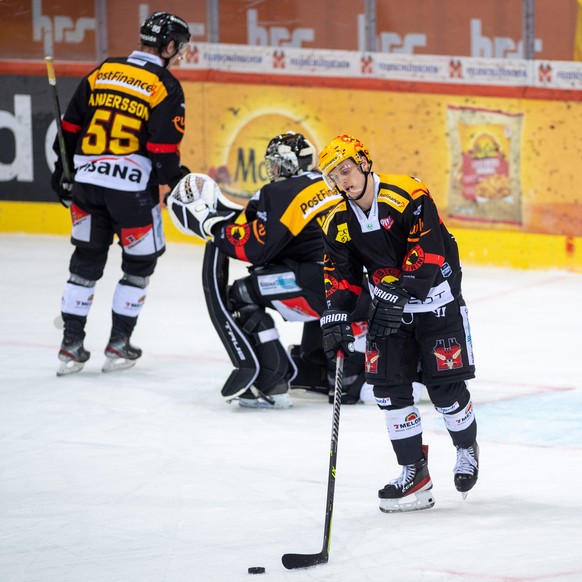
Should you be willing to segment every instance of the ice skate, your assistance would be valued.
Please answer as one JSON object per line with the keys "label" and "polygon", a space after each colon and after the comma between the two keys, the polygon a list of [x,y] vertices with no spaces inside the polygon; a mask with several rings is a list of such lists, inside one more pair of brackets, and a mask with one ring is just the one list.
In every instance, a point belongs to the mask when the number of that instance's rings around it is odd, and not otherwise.
{"label": "ice skate", "polygon": [[401,512],[426,509],[434,506],[435,501],[431,490],[433,485],[429,473],[426,459],[424,458],[414,464],[404,465],[401,474],[398,478],[391,481],[382,489],[378,493],[380,500],[379,507],[381,511],[386,513]]}
{"label": "ice skate", "polygon": [[84,367],[85,363],[90,359],[90,353],[83,347],[83,340],[68,338],[64,338],[62,342],[58,355],[58,359],[62,362],[61,363],[57,371],[57,376],[65,376],[80,372]]}
{"label": "ice skate", "polygon": [[479,447],[476,441],[470,448],[463,448],[457,447],[457,460],[454,469],[454,481],[456,489],[462,493],[463,499],[465,499],[469,490],[471,490],[477,481],[478,477],[479,457]]}
{"label": "ice skate", "polygon": [[119,337],[110,339],[105,351],[106,360],[101,371],[106,373],[123,370],[133,367],[142,354],[141,349],[131,345],[128,337]]}
{"label": "ice skate", "polygon": [[238,399],[240,407],[247,408],[280,409],[287,409],[292,407],[293,403],[287,391],[286,392],[277,394],[267,395],[260,392],[254,388],[252,388],[245,391]]}

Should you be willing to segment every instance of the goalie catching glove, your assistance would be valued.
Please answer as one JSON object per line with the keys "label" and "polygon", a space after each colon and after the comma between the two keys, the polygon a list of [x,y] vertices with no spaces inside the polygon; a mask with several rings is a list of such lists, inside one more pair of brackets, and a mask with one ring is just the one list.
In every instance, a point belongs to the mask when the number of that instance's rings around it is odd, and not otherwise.
{"label": "goalie catching glove", "polygon": [[391,284],[381,282],[373,289],[373,299],[370,306],[368,321],[368,339],[372,340],[384,338],[396,332],[401,326],[404,307],[410,298],[410,294],[401,287],[397,287]]}
{"label": "goalie catching glove", "polygon": [[206,242],[214,239],[214,229],[228,222],[232,222],[241,211],[243,207],[231,201],[224,196],[214,180],[205,174],[190,173],[180,180],[167,199],[167,205],[172,221],[177,228],[185,234],[197,236]]}
{"label": "goalie catching glove", "polygon": [[337,350],[341,349],[346,356],[353,354],[355,350],[354,344],[355,340],[348,312],[337,310],[329,310],[324,312],[320,320],[320,324],[323,335],[323,348],[327,357],[331,360],[335,360],[337,354]]}

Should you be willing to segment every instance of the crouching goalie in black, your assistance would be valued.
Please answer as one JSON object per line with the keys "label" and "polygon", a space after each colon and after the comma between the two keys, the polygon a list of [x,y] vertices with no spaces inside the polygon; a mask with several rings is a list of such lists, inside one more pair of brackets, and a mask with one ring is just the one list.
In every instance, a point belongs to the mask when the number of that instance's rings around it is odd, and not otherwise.
{"label": "crouching goalie in black", "polygon": [[477,481],[479,449],[476,441],[477,427],[473,406],[466,381],[474,377],[475,370],[467,310],[461,291],[461,271],[457,244],[443,223],[426,185],[415,178],[403,175],[373,173],[371,156],[360,140],[347,135],[340,135],[324,148],[320,155],[320,168],[329,187],[342,193],[344,200],[328,213],[323,229],[326,250],[327,308],[321,320],[326,350],[333,355],[339,348],[349,355],[353,339],[349,323],[364,268],[367,272],[372,293],[366,348],[366,381],[372,384],[377,405],[384,412],[389,438],[403,473],[379,491],[380,509],[386,513],[430,508],[435,504],[427,463],[428,448],[423,444],[420,411],[414,406],[412,382],[423,382],[436,410],[441,414],[456,450],[457,460],[453,471],[455,488],[465,496]]}
{"label": "crouching goalie in black", "polygon": [[[325,308],[325,291],[323,279],[323,241],[321,226],[326,212],[342,198],[327,189],[319,173],[313,172],[315,149],[301,133],[288,132],[270,139],[264,159],[269,183],[262,187],[249,202],[245,209],[226,198],[210,178],[202,174],[191,174],[182,179],[168,199],[168,208],[174,224],[183,232],[196,235],[207,241],[203,270],[203,282],[208,310],[216,329],[235,367],[222,389],[222,395],[227,401],[238,400],[240,406],[251,408],[288,408],[292,406],[288,388],[308,388],[328,394],[333,383],[333,369],[324,355],[319,319]],[[363,349],[346,368],[343,399],[347,403],[357,403],[364,378]],[[302,322],[304,327],[300,346],[291,346],[290,354],[282,345],[273,318],[267,309],[276,310],[287,321]],[[228,258],[250,263],[249,275],[228,284]],[[367,304],[362,300],[361,315],[353,314],[354,321],[365,318]]]}

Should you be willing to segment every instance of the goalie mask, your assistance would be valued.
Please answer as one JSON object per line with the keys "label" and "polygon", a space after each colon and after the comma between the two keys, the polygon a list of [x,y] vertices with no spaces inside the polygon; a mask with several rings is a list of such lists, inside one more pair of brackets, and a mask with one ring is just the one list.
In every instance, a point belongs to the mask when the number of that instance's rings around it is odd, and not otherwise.
{"label": "goalie mask", "polygon": [[264,159],[266,171],[268,178],[271,182],[289,177],[302,172],[314,170],[315,164],[315,149],[311,143],[301,134],[290,131],[284,134],[281,134],[271,139],[267,147]]}
{"label": "goalie mask", "polygon": [[352,159],[357,166],[361,169],[361,165],[364,160],[368,161],[371,168],[372,161],[368,150],[360,140],[346,134],[338,136],[327,145],[320,153],[319,167],[322,172],[325,183],[331,189],[335,188],[336,184],[332,172],[338,165],[347,160]]}

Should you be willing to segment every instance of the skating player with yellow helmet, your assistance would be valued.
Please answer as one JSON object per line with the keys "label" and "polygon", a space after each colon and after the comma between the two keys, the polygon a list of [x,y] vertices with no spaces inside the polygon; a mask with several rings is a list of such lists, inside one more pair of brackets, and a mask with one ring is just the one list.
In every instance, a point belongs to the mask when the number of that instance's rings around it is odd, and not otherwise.
{"label": "skating player with yellow helmet", "polygon": [[328,215],[324,224],[326,301],[328,306],[321,319],[326,353],[332,359],[340,348],[349,356],[352,342],[350,314],[361,291],[362,273],[367,272],[373,299],[368,319],[369,326],[366,347],[366,380],[373,388],[377,405],[384,411],[388,433],[402,473],[379,491],[380,509],[387,513],[429,508],[434,505],[433,487],[427,464],[427,447],[423,446],[421,417],[413,397],[413,382],[423,383],[436,410],[441,414],[457,451],[454,479],[456,489],[465,496],[477,481],[479,449],[476,441],[477,429],[473,405],[466,381],[474,377],[475,369],[466,306],[461,293],[461,271],[457,243],[444,225],[426,184],[414,177],[373,172],[370,152],[358,138],[340,134],[321,150],[319,166],[328,187],[337,189],[344,198]]}

